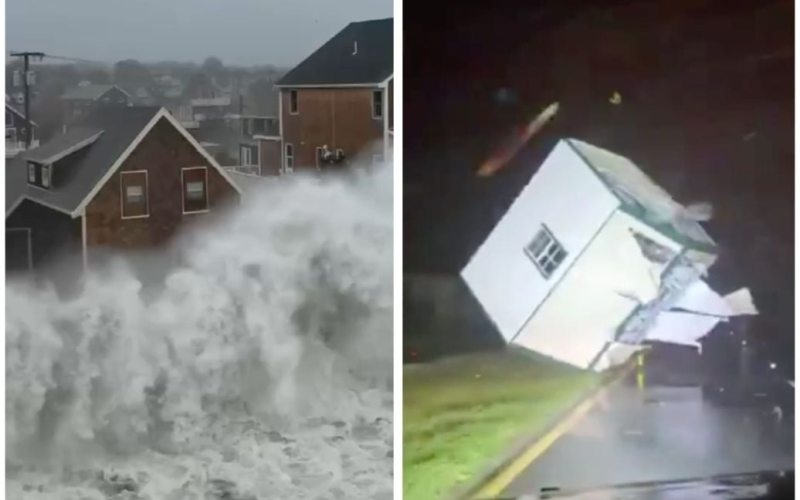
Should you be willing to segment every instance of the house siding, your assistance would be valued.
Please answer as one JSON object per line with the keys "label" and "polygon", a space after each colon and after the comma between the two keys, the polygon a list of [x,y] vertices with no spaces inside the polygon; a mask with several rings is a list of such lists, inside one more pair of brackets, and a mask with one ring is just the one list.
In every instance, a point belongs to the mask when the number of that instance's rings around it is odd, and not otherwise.
{"label": "house siding", "polygon": [[290,88],[281,91],[283,137],[284,143],[294,144],[295,168],[316,168],[316,148],[327,145],[330,150],[343,149],[349,163],[364,154],[367,159],[373,154],[383,154],[382,138],[386,111],[383,119],[372,119],[372,95],[374,88],[297,89],[299,110],[298,114],[290,114]]}
{"label": "house siding", "polygon": [[262,176],[275,176],[280,174],[281,163],[282,159],[281,151],[282,143],[280,140],[269,140],[261,139],[259,142],[259,158]]}
{"label": "house siding", "polygon": [[[659,275],[658,266],[644,259],[637,243],[631,236],[631,230],[641,231],[641,225],[626,213],[616,209],[604,224],[529,320],[514,340],[516,344],[561,361],[586,369],[609,342],[614,340],[616,330],[636,308],[637,302],[623,295],[634,296],[644,304],[655,298],[659,289],[654,277]],[[681,247],[669,240],[657,241],[677,252]]]}
{"label": "house siding", "polygon": [[[123,249],[136,249],[161,246],[168,242],[184,224],[203,218],[203,214],[183,215],[181,168],[203,166],[208,167],[208,186],[209,208],[212,213],[224,203],[238,198],[238,193],[218,171],[209,165],[206,159],[164,118],[155,126],[121,167],[105,184],[86,208],[86,236],[90,264],[92,255],[91,248],[96,247]],[[148,174],[149,217],[136,219],[121,219],[120,171],[132,171],[146,170]]]}
{"label": "house siding", "polygon": [[[609,216],[619,206],[619,202],[570,147],[563,140],[554,149],[462,271],[462,276],[506,341],[514,338],[602,226]],[[541,228],[545,224],[567,252],[566,258],[549,278],[544,278],[524,250]]]}
{"label": "house siding", "polygon": [[[33,269],[36,271],[62,257],[78,254],[81,250],[80,219],[74,219],[68,215],[51,209],[30,200],[24,200],[6,220],[6,229],[26,228],[31,230],[31,248]],[[23,256],[27,253],[27,248],[21,248],[28,244],[20,238],[12,238],[7,240],[6,255]],[[27,271],[27,262],[22,262],[18,259],[7,259],[6,264],[7,273],[14,273]]]}

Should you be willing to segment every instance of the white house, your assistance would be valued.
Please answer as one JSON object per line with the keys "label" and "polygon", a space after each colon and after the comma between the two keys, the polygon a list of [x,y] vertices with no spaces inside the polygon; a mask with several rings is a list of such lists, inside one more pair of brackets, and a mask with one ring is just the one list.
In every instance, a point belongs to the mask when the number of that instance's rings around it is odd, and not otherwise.
{"label": "white house", "polygon": [[[716,259],[716,245],[694,217],[628,159],[573,138],[560,141],[462,271],[462,277],[506,341],[584,369],[601,370],[625,360],[645,340],[660,340],[692,345],[719,322],[736,313],[755,313],[717,295],[701,279]],[[745,289],[735,297],[741,304],[741,294],[750,295]]]}

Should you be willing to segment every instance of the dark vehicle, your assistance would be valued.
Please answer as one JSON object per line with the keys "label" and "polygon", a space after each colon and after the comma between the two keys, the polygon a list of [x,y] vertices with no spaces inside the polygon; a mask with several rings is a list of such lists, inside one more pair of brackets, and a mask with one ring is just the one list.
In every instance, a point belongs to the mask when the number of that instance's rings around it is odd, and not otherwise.
{"label": "dark vehicle", "polygon": [[745,321],[738,320],[713,331],[702,342],[701,361],[703,365],[704,379],[702,386],[703,395],[706,400],[716,405],[757,408],[763,413],[771,414],[778,420],[794,419],[794,386],[778,368],[776,364],[758,355],[754,345],[747,338]]}
{"label": "dark vehicle", "polygon": [[589,490],[562,491],[557,489],[545,489],[539,493],[528,496],[513,497],[519,500],[569,499],[574,500],[634,500],[658,498],[664,500],[677,499],[714,499],[737,500],[749,499],[768,500],[794,499],[794,470],[787,471],[772,471],[673,481],[638,483],[612,486]]}

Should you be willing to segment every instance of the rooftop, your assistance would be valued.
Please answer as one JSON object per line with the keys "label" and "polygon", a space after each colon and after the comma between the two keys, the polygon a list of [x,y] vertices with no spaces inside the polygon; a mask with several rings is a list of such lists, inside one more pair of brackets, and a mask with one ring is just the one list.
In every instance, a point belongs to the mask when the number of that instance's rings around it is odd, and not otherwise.
{"label": "rooftop", "polygon": [[598,147],[576,139],[565,140],[598,176],[622,204],[622,209],[680,243],[706,251],[713,251],[715,244],[698,222],[680,215],[683,211],[684,207],[672,198],[670,194],[658,185],[629,159]]}
{"label": "rooftop", "polygon": [[383,82],[393,74],[393,18],[351,23],[279,80],[277,85],[285,87],[313,85],[314,86],[375,84]]}

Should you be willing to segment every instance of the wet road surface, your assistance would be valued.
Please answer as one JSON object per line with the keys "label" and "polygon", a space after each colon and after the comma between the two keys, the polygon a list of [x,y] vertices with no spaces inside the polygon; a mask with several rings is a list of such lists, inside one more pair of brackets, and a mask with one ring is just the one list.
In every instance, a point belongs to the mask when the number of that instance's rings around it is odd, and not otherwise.
{"label": "wet road surface", "polygon": [[503,495],[513,496],[539,492],[541,488],[556,487],[563,489],[589,488],[606,485],[648,481],[673,480],[779,469],[793,468],[793,421],[777,425],[766,415],[754,409],[718,407],[704,401],[699,387],[650,387],[640,391],[631,383],[622,383],[611,389],[606,397],[509,485]]}

